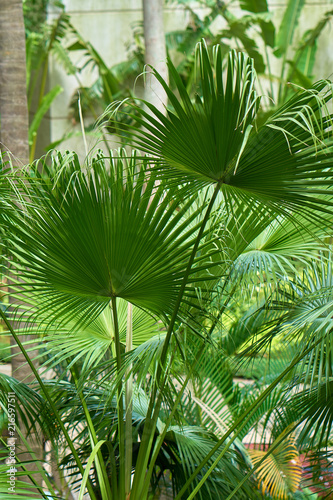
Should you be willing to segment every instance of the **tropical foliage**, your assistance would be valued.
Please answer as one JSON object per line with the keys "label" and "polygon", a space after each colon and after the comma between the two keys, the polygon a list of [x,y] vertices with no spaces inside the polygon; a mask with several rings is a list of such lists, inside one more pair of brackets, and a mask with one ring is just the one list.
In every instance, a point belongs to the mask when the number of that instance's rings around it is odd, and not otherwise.
{"label": "tropical foliage", "polygon": [[[196,44],[204,37],[209,47],[219,44],[224,56],[232,49],[242,50],[252,58],[259,77],[258,82],[261,94],[266,96],[258,117],[258,123],[262,122],[301,87],[308,88],[313,82],[318,42],[333,14],[332,10],[326,12],[315,26],[301,34],[298,41],[295,36],[305,4],[305,0],[299,1],[289,0],[285,8],[280,26],[274,25],[274,16],[266,2],[240,1],[242,16],[235,16],[232,5],[208,0],[198,2],[208,11],[203,20],[188,0],[176,0],[190,16],[186,28],[166,33],[166,43],[167,51],[191,96],[196,69],[193,54]],[[74,26],[61,0],[25,0],[23,4],[26,28],[27,75],[28,101],[31,120],[29,133],[30,161],[35,160],[38,135],[43,119],[56,98],[63,90],[59,84],[47,91],[47,79],[50,55],[68,75],[76,78],[78,87],[71,100],[68,113],[72,123],[79,123],[85,116],[85,133],[97,135],[93,124],[109,104],[139,94],[143,81],[136,81],[144,66],[144,46],[142,25],[138,24],[133,28],[133,40],[128,44],[127,59],[118,64],[110,66],[92,43],[84,38]],[[104,132],[115,133],[121,136],[123,144],[128,144],[130,137],[129,130],[118,125],[118,121],[137,126],[136,115],[120,114],[116,120],[104,122],[104,131],[100,137],[106,142]],[[47,145],[45,150],[59,146],[63,141],[82,133],[71,126],[59,139]],[[82,72],[87,69],[97,72],[98,76],[92,85],[88,86],[82,82]],[[48,5],[53,7],[52,21],[46,19],[46,10]],[[216,29],[215,24],[222,25],[223,29]]]}
{"label": "tropical foliage", "polygon": [[[316,25],[305,31],[301,31],[300,36],[296,37],[296,31],[301,28],[300,21],[306,3],[305,0],[288,0],[282,13],[282,19],[277,25],[275,12],[266,0],[257,1],[249,0],[242,0],[238,3],[241,10],[241,15],[235,15],[235,2],[216,2],[208,0],[200,0],[199,4],[206,9],[206,14],[202,20],[189,0],[177,0],[186,10],[191,18],[185,30],[179,30],[168,33],[166,38],[170,53],[177,53],[177,68],[189,89],[192,84],[194,73],[193,49],[203,36],[210,45],[220,44],[224,54],[235,48],[245,51],[253,60],[256,70],[259,75],[259,83],[263,93],[271,98],[265,101],[265,106],[275,108],[287,100],[297,89],[296,84],[307,88],[312,84],[314,68],[317,57],[318,42],[333,13],[332,9],[327,11]],[[223,27],[216,29],[216,25]]]}
{"label": "tropical foliage", "polygon": [[[6,393],[16,393],[21,418],[28,430],[38,425],[53,451],[53,467],[64,471],[72,486],[93,500],[150,499],[168,481],[174,499],[241,498],[305,498],[301,483],[300,454],[310,451],[314,468],[326,457],[331,438],[331,256],[328,250],[332,215],[332,118],[327,106],[331,98],[331,82],[321,80],[306,90],[301,88],[260,127],[256,121],[260,107],[254,62],[243,53],[232,51],[224,58],[220,45],[212,53],[202,41],[195,52],[199,93],[192,99],[173,63],[168,60],[171,87],[152,69],[166,91],[170,103],[165,116],[147,102],[144,109],[135,101],[127,101],[126,108],[112,106],[108,118],[118,115],[118,125],[131,135],[135,151],[98,152],[81,165],[75,153],[57,154],[26,168],[19,177],[13,170],[11,180],[1,172],[11,204],[2,237],[9,255],[12,277],[11,294],[19,300],[17,306],[1,316],[20,347],[35,376],[35,383],[25,384],[1,375],[1,408],[6,411]],[[267,355],[267,348],[278,349],[286,354],[270,366],[262,383],[243,386],[234,380],[239,361]],[[29,341],[22,345],[19,334],[40,335],[38,358],[45,372],[37,371],[29,355]],[[65,491],[41,470],[51,498],[66,498]],[[259,436],[257,450],[247,451],[249,431]],[[40,497],[47,498],[41,485],[33,485]],[[0,482],[0,492],[5,495],[6,485]],[[21,323],[21,329],[13,329],[13,321]],[[46,377],[51,368],[55,377]],[[11,203],[18,196],[20,203]]]}

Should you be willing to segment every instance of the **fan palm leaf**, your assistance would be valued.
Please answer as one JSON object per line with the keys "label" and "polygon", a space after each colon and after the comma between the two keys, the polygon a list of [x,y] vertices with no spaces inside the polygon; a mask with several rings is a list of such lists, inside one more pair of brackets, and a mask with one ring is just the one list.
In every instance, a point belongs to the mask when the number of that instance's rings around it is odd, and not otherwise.
{"label": "fan palm leaf", "polygon": [[[83,364],[81,368],[82,376],[87,376],[91,370],[100,367],[106,355],[115,354],[114,337],[115,339],[114,325],[111,307],[106,307],[95,320],[80,328],[76,327],[76,321],[74,317],[71,322],[63,326],[56,323],[52,326],[47,326],[50,320],[50,316],[45,318],[40,314],[38,324],[21,329],[20,333],[41,335],[42,342],[36,348],[41,352],[37,356],[42,360],[48,359],[41,364],[47,369],[54,368],[64,363],[70,366],[81,360]],[[141,309],[134,306],[133,311],[133,344],[134,348],[149,341],[153,337],[159,334],[163,325],[158,320]],[[126,342],[127,316],[127,302],[119,298],[117,308],[119,324],[119,333],[120,341],[124,349]],[[26,314],[29,319],[29,310]],[[37,309],[38,304],[34,304]],[[24,344],[28,347],[28,343]]]}
{"label": "fan palm leaf", "polygon": [[311,389],[307,388],[292,396],[290,400],[290,405],[293,409],[295,414],[302,423],[299,436],[298,437],[299,443],[305,445],[310,448],[318,447],[319,448],[326,448],[330,445],[332,438],[333,408],[332,403],[332,381],[328,383],[323,382],[318,388]]}
{"label": "fan palm leaf", "polygon": [[269,224],[265,228],[258,236],[251,241],[235,261],[233,274],[242,278],[256,283],[273,280],[276,281],[280,280],[276,273],[280,276],[296,275],[301,267],[305,267],[310,264],[314,259],[318,258],[319,252],[324,251],[325,247],[323,240],[330,232],[329,228],[331,217],[327,215],[327,222],[319,225],[316,220],[310,221],[306,220],[298,214],[294,214],[292,218],[283,216],[275,219]]}
{"label": "fan palm leaf", "polygon": [[253,210],[255,202],[259,201],[279,212],[288,209],[302,211],[332,206],[330,200],[318,197],[329,189],[332,174],[329,168],[333,152],[331,134],[332,121],[326,105],[331,98],[330,81],[320,81],[307,90],[302,89],[257,130],[255,120],[260,101],[255,90],[255,73],[252,61],[242,53],[230,52],[226,64],[226,77],[222,77],[223,61],[220,47],[215,47],[214,62],[210,61],[207,48],[202,41],[197,48],[199,81],[202,94],[192,101],[174,66],[168,60],[169,72],[176,85],[179,100],[155,70],[154,74],[166,91],[170,104],[165,118],[153,105],[147,104],[150,114],[133,104],[133,108],[141,117],[140,121],[145,128],[141,130],[133,129],[133,142],[137,148],[152,156],[155,164],[163,165],[161,175],[165,176],[169,167],[169,175],[185,182],[193,180],[200,184],[215,184],[220,186],[227,200],[242,199]]}
{"label": "fan palm leaf", "polygon": [[[20,276],[20,293],[25,290],[38,295],[39,313],[45,316],[53,309],[55,319],[59,316],[68,321],[76,314],[79,321],[90,321],[98,316],[114,297],[123,299],[154,313],[164,316],[172,311],[177,294],[198,229],[198,224],[189,226],[190,221],[200,214],[202,207],[188,217],[184,216],[193,203],[193,198],[183,204],[165,191],[162,185],[155,187],[155,176],[147,174],[145,163],[134,156],[128,163],[124,158],[94,158],[87,172],[83,171],[75,156],[71,159],[60,157],[46,177],[40,177],[36,167],[27,181],[31,200],[16,226],[12,252],[17,262],[16,269]],[[196,257],[192,273],[196,272],[196,267],[209,267],[209,256],[205,254]]]}

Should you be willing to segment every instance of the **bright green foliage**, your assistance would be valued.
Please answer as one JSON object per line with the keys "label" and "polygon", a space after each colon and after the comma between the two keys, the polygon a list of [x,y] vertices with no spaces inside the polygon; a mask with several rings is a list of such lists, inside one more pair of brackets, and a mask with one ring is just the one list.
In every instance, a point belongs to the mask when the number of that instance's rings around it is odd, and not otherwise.
{"label": "bright green foliage", "polygon": [[[24,223],[13,235],[13,254],[22,262],[29,262],[29,268],[26,272],[31,284],[27,288],[39,294],[48,294],[48,303],[52,295],[52,307],[64,316],[64,304],[70,314],[76,313],[79,319],[89,313],[89,321],[103,310],[113,297],[127,300],[154,313],[167,314],[172,311],[181,280],[186,268],[188,256],[198,229],[198,224],[191,225],[192,221],[201,214],[198,208],[185,218],[194,200],[190,198],[179,211],[177,198],[162,185],[155,187],[156,177],[147,170],[147,161],[135,156],[127,162],[126,158],[105,158],[101,153],[92,163],[87,173],[83,171],[76,156],[55,160],[44,182],[43,175],[36,180],[39,174],[36,166],[27,189],[39,203],[27,205],[27,216]],[[195,266],[209,267],[209,253],[195,259]],[[194,266],[191,275],[197,270]]]}
{"label": "bright green foliage", "polygon": [[[325,140],[330,137],[331,118],[324,106],[331,97],[330,82],[320,81],[308,90],[302,90],[277,111],[262,127],[256,129],[256,112],[260,102],[254,89],[255,75],[252,63],[241,54],[230,53],[228,57],[227,75],[225,83],[222,78],[222,57],[220,47],[216,48],[213,68],[210,63],[206,47],[200,44],[197,53],[203,97],[192,101],[170,60],[169,68],[180,96],[180,103],[158,74],[154,73],[166,90],[173,109],[168,109],[166,118],[148,103],[147,105],[154,115],[150,115],[133,104],[147,130],[133,130],[134,142],[141,150],[152,155],[158,163],[163,162],[172,167],[172,174],[186,173],[182,178],[185,182],[189,179],[219,184],[227,199],[239,198],[247,201],[264,203],[277,210],[311,207],[315,209],[316,204],[331,205],[328,199],[319,200],[318,196],[325,194],[326,186],[330,185],[329,172],[322,167],[330,164],[332,151],[326,148]],[[324,109],[325,117],[321,116]]]}
{"label": "bright green foliage", "polygon": [[[26,303],[18,306],[15,319],[22,318],[22,331],[15,332],[5,314],[0,314],[24,353],[38,383],[34,387],[35,406],[26,406],[26,427],[37,421],[52,443],[60,467],[78,473],[82,496],[86,484],[91,500],[126,500],[147,500],[158,488],[162,476],[170,474],[174,499],[238,498],[246,500],[260,498],[260,461],[252,464],[243,442],[252,428],[265,440],[265,430],[270,430],[271,453],[278,442],[280,457],[285,457],[283,436],[305,423],[296,447],[310,441],[313,418],[322,416],[311,445],[317,451],[330,441],[330,407],[323,388],[330,390],[331,354],[330,256],[324,255],[321,273],[319,250],[326,251],[324,238],[332,233],[332,124],[327,102],[332,98],[330,82],[320,81],[307,90],[300,90],[260,128],[256,120],[260,102],[255,89],[254,63],[243,54],[232,52],[224,60],[221,47],[214,48],[212,59],[205,42],[197,46],[198,96],[193,100],[171,61],[169,67],[178,97],[153,69],[171,101],[165,117],[147,102],[148,113],[135,102],[125,103],[131,111],[128,122],[135,146],[146,156],[121,151],[93,156],[82,166],[76,154],[53,155],[51,163],[28,166],[19,178],[14,172],[11,196],[21,195],[15,214],[8,222],[8,251],[18,280],[11,293]],[[266,354],[264,348],[281,340],[284,349],[291,340],[285,359],[268,366],[263,382],[242,387],[233,380],[239,360]],[[19,338],[21,332],[41,334],[39,356],[45,368],[53,367],[55,379],[42,381]],[[23,404],[32,389],[1,376],[3,405],[9,383]],[[322,413],[314,413],[314,399],[318,394]],[[295,483],[285,482],[284,493],[295,490]],[[130,124],[134,115],[143,127],[139,130]],[[310,393],[297,384],[309,384]],[[258,288],[256,303],[252,292]]]}

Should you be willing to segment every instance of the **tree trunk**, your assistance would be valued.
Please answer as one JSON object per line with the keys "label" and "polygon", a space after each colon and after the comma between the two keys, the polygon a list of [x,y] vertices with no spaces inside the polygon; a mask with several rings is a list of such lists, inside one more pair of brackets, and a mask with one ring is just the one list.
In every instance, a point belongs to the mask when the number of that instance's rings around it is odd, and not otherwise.
{"label": "tree trunk", "polygon": [[14,165],[19,165],[27,163],[29,157],[28,134],[28,115],[26,91],[26,70],[25,47],[25,37],[22,6],[22,0],[0,0],[0,113],[0,146],[2,151],[10,151],[12,155]]}
{"label": "tree trunk", "polygon": [[[166,64],[166,50],[163,17],[163,0],[143,0],[144,35],[145,41],[145,63],[155,68],[166,81],[168,81],[168,72]],[[145,95],[145,99],[151,103],[163,113],[165,113],[165,108],[167,101],[167,97],[165,91],[156,79],[150,73],[150,68],[147,67],[148,74],[146,76]]]}
{"label": "tree trunk", "polygon": [[[0,150],[4,161],[10,160],[14,168],[19,168],[28,162],[29,155],[28,134],[28,115],[26,85],[26,59],[25,34],[23,17],[22,0],[0,0]],[[11,348],[14,355],[12,359],[12,375],[17,379],[27,383],[30,379],[31,371],[20,351],[16,348]],[[43,459],[42,447],[32,435],[28,442],[30,446],[38,459]],[[32,461],[29,453],[19,455],[20,460]],[[41,485],[42,478],[34,473],[35,480]],[[16,424],[23,433],[23,426],[18,418]],[[18,437],[16,433],[16,453],[20,447]],[[27,466],[28,470],[37,470],[34,464]],[[18,328],[19,324],[13,324],[14,328]],[[40,495],[32,494],[35,498]],[[26,481],[31,483],[27,477]]]}

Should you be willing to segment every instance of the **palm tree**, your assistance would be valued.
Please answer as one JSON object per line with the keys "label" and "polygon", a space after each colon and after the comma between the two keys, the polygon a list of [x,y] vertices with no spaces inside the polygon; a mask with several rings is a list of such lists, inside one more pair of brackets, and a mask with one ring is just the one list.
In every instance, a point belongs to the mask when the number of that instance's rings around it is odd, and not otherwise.
{"label": "palm tree", "polygon": [[[28,130],[29,126],[28,117],[26,82],[26,61],[25,32],[23,19],[22,0],[16,0],[9,2],[2,0],[0,4],[1,15],[0,24],[0,112],[1,119],[0,134],[0,170],[3,170],[3,175],[7,174],[8,162],[18,169],[29,160]],[[12,370],[16,377],[22,380],[26,380],[32,374],[19,349],[12,342],[12,350],[13,356],[11,360]],[[29,443],[36,457],[40,460],[42,452],[41,445],[36,443],[36,439],[33,436]],[[30,470],[32,465],[27,465]]]}
{"label": "palm tree", "polygon": [[[40,395],[57,425],[54,440],[60,432],[72,454],[71,463],[83,477],[81,494],[87,485],[90,498],[127,498],[126,485],[132,482],[131,499],[147,498],[163,456],[175,464],[183,463],[180,474],[174,473],[176,498],[202,496],[220,486],[229,499],[237,493],[249,498],[247,466],[243,459],[239,468],[235,443],[263,403],[292,369],[310,350],[303,347],[284,371],[218,436],[209,435],[203,430],[187,430],[183,422],[176,428],[188,384],[209,343],[213,343],[215,331],[244,269],[276,274],[278,267],[295,268],[292,251],[281,252],[281,226],[294,238],[300,263],[311,256],[310,234],[321,236],[329,226],[332,209],[330,194],[332,145],[331,138],[331,119],[325,106],[331,97],[328,82],[320,81],[307,91],[301,91],[274,114],[264,126],[256,129],[256,115],[261,101],[255,92],[255,74],[252,61],[243,54],[232,51],[224,62],[219,46],[213,49],[213,63],[203,42],[196,51],[199,73],[197,98],[193,103],[170,61],[169,71],[177,88],[179,100],[157,72],[153,70],[168,96],[170,104],[166,117],[148,101],[149,114],[133,103],[133,108],[144,128],[133,131],[134,145],[149,157],[119,152],[105,157],[101,152],[82,167],[75,154],[53,156],[51,165],[32,166],[20,187],[28,201],[12,227],[9,245],[17,271],[23,277],[18,292],[30,305],[24,316],[32,334],[36,329],[50,342],[44,347],[52,365],[64,367],[62,380],[52,384],[42,381],[21,344],[40,387]],[[85,447],[80,450],[70,436],[74,419],[64,420],[71,394],[75,394],[74,412],[80,411],[86,427],[76,440]],[[123,398],[129,370],[134,374],[132,422],[139,422],[131,437],[125,428],[125,415],[132,411]],[[132,329],[135,338],[139,311],[145,326],[142,344],[125,353],[124,339]],[[250,247],[274,232],[277,236],[268,241],[261,256]],[[182,374],[176,388],[174,364],[178,351],[183,360]],[[184,340],[193,336],[199,342],[189,355],[183,350]],[[132,465],[127,459],[125,443],[133,443],[134,458]],[[128,302],[137,310],[125,328]],[[205,457],[190,443],[194,436],[204,447]],[[109,412],[107,429],[100,421],[101,410],[103,417]],[[20,344],[17,334],[6,319],[9,330]],[[88,472],[94,463],[95,474]],[[197,404],[203,410],[205,401]]]}
{"label": "palm tree", "polygon": [[28,115],[26,91],[26,71],[25,48],[25,35],[23,19],[22,0],[15,0],[9,3],[5,0],[1,0],[0,7],[1,11],[0,32],[0,66],[1,82],[0,103],[1,125],[0,134],[1,152],[10,152],[14,155],[15,163],[21,164],[25,164],[29,158],[28,137]]}
{"label": "palm tree", "polygon": [[[166,62],[166,49],[163,19],[163,0],[154,1],[148,0],[143,0],[144,40],[145,38],[145,61],[146,65],[155,67],[167,82],[168,76]],[[157,80],[148,73],[146,77],[147,80],[145,90],[145,100],[151,103],[164,114],[167,98],[164,90]]]}

